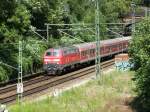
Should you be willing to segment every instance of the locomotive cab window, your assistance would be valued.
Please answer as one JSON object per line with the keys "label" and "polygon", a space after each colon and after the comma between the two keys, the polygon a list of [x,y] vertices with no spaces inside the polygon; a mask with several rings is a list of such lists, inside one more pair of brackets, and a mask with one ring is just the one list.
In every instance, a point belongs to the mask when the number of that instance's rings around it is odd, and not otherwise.
{"label": "locomotive cab window", "polygon": [[59,52],[58,51],[54,51],[56,52],[53,52],[53,56],[59,56]]}
{"label": "locomotive cab window", "polygon": [[46,55],[47,56],[52,56],[52,53],[51,52],[47,52]]}
{"label": "locomotive cab window", "polygon": [[48,52],[47,51],[46,56],[59,56],[59,52],[57,51],[53,51],[55,52]]}

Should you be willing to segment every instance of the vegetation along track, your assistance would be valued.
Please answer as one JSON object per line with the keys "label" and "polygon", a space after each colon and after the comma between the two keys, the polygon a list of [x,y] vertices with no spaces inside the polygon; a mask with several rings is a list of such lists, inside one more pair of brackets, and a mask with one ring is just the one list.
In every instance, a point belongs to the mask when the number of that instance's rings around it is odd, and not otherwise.
{"label": "vegetation along track", "polygon": [[[35,94],[48,89],[54,86],[65,83],[65,82],[80,78],[81,77],[82,77],[95,72],[95,66],[91,66],[86,68],[70,73],[66,74],[67,75],[59,76],[41,76],[37,78],[27,81],[29,82],[24,82],[24,90],[23,97],[27,97],[31,95]],[[17,96],[16,89],[16,85],[14,85],[4,88],[0,89],[0,103],[3,104],[9,104],[15,101],[16,101]],[[114,65],[114,60],[109,60],[111,61],[108,61],[101,63],[101,67],[102,69],[106,69]]]}

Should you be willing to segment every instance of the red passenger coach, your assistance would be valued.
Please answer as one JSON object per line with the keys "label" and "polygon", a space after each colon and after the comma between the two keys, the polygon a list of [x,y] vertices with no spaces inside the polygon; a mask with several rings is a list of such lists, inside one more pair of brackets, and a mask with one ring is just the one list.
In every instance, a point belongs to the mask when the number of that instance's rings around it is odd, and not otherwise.
{"label": "red passenger coach", "polygon": [[80,63],[82,63],[90,61],[94,59],[95,57],[95,44],[93,43],[83,43],[85,44],[81,44],[73,45],[78,48],[80,53]]}
{"label": "red passenger coach", "polygon": [[106,40],[102,41],[100,45],[101,45],[101,49],[100,47],[101,53],[101,57],[103,57],[115,54],[121,52],[123,52],[127,50],[129,43],[129,39],[130,41],[131,37],[126,37],[124,38],[119,38]]}
{"label": "red passenger coach", "polygon": [[[44,70],[51,74],[61,74],[61,72],[62,72],[75,67],[80,64],[89,62],[93,60],[95,60],[95,55],[96,43],[94,42],[89,42],[91,43],[87,43],[77,44],[72,46],[59,48],[52,48],[47,50],[44,55]],[[100,42],[100,52],[99,50],[101,57],[103,57],[109,56],[122,52],[127,51],[130,39],[132,38],[130,37],[125,37],[123,38],[118,38],[114,39],[104,40]]]}

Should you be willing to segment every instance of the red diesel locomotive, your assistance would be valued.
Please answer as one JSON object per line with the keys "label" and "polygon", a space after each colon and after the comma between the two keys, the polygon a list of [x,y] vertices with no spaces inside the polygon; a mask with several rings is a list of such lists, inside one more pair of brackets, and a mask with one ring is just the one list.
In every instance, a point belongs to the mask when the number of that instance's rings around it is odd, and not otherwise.
{"label": "red diesel locomotive", "polygon": [[[61,72],[65,71],[69,69],[69,70],[73,68],[78,66],[78,65],[92,61],[95,59],[95,52],[96,44],[95,42],[92,42],[88,43],[76,44],[71,46],[59,48],[52,48],[47,50],[44,55],[44,66],[44,70],[49,74],[61,74]],[[121,52],[123,52],[127,50],[131,37],[125,37],[123,38],[118,38],[114,39],[104,40],[100,42],[100,53],[101,57],[105,57],[111,55]]]}

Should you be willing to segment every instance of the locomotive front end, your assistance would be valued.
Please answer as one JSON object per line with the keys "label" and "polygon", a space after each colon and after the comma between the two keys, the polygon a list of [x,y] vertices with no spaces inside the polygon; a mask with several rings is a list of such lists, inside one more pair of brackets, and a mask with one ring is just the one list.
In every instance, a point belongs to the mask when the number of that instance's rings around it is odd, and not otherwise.
{"label": "locomotive front end", "polygon": [[45,71],[49,74],[59,74],[62,68],[61,63],[61,51],[58,49],[49,49],[51,50],[47,50],[45,53],[44,58],[44,63],[43,67]]}

